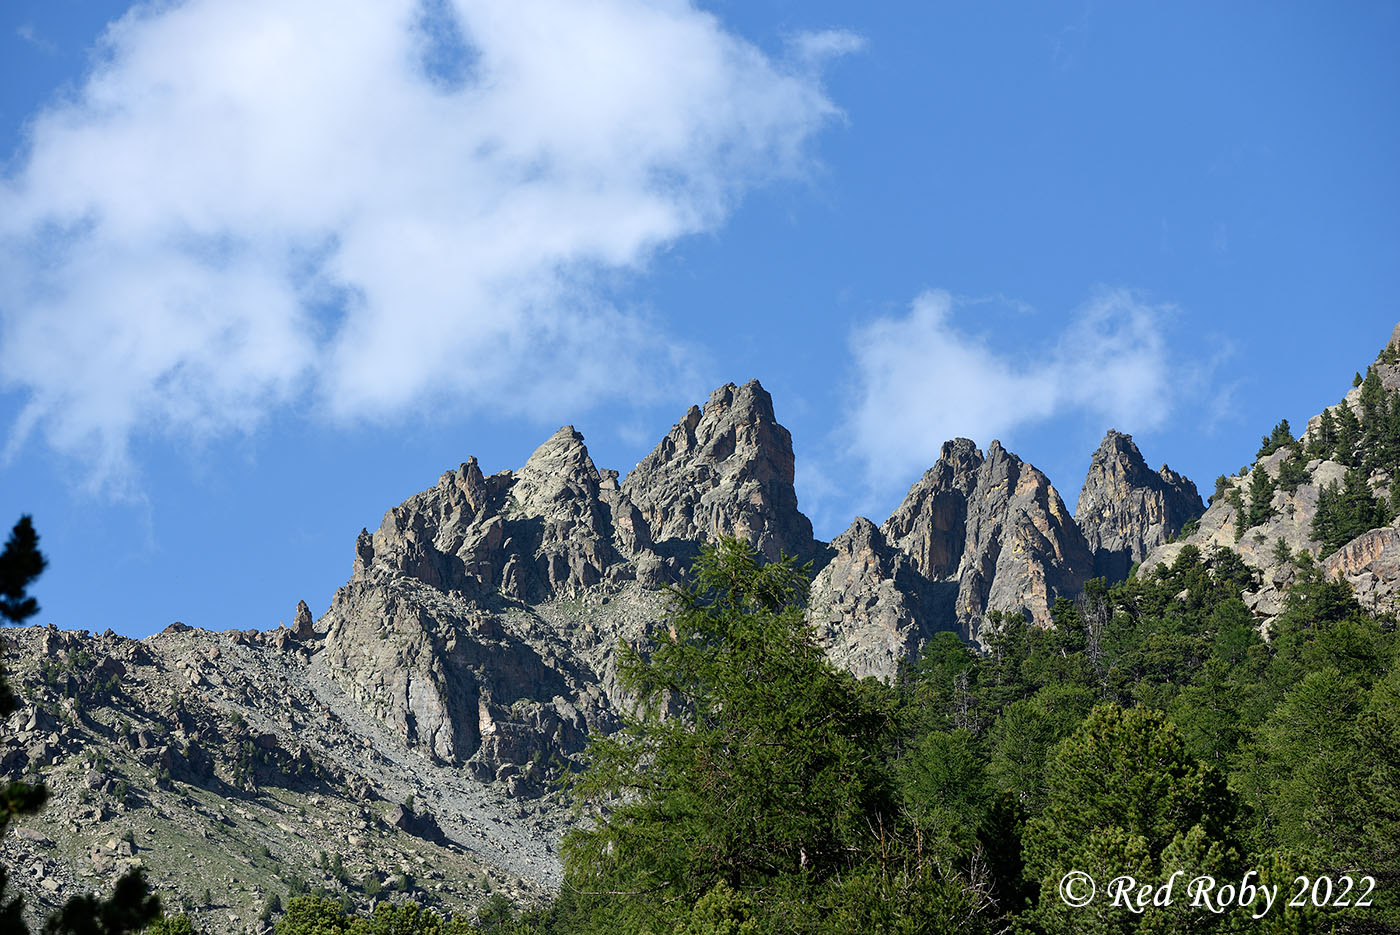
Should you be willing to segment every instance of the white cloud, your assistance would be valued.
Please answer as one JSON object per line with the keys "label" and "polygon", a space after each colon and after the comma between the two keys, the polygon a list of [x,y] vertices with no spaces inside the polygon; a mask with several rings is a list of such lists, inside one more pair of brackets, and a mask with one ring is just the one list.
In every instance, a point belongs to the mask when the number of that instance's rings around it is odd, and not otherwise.
{"label": "white cloud", "polygon": [[[99,477],[123,470],[133,434],[204,435],[251,430],[275,406],[310,402],[333,419],[388,418],[432,402],[529,413],[562,394],[578,402],[670,384],[682,354],[656,326],[608,306],[599,275],[638,271],[659,247],[718,225],[746,188],[803,169],[805,145],[835,114],[805,53],[786,63],[772,60],[683,0],[239,0],[190,0],[138,6],[108,30],[100,62],[75,98],[49,108],[29,123],[27,149],[0,193],[0,380],[29,394],[9,445],[38,430],[54,448],[97,462]],[[853,48],[851,40],[825,33],[806,44],[827,55]],[[444,41],[456,67],[443,70]]]}
{"label": "white cloud", "polygon": [[1172,307],[1148,304],[1128,290],[1102,290],[1073,314],[1062,333],[1037,340],[1031,323],[1021,352],[1014,356],[994,349],[988,341],[962,330],[954,320],[959,305],[969,305],[940,290],[918,296],[907,315],[881,318],[854,331],[851,341],[856,377],[855,400],[844,425],[849,454],[866,462],[868,481],[877,488],[908,481],[936,461],[943,441],[962,435],[983,446],[1022,427],[1073,412],[1093,414],[1110,426],[1129,432],[1156,428],[1169,416],[1173,398],[1172,369],[1161,328]]}
{"label": "white cloud", "polygon": [[860,52],[866,47],[865,37],[845,30],[830,29],[821,31],[800,33],[792,38],[790,43],[799,60],[810,65],[820,65],[832,59]]}

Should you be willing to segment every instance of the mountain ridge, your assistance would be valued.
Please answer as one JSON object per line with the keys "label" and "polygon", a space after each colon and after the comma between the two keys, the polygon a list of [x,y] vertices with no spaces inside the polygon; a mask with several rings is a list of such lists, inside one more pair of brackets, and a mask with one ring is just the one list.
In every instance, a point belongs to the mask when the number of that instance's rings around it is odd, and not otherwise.
{"label": "mountain ridge", "polygon": [[[734,534],[771,560],[786,553],[813,562],[807,617],[832,662],[859,676],[889,680],[939,632],[975,642],[989,613],[1018,614],[1045,628],[1058,599],[1076,600],[1090,577],[1150,573],[1189,546],[1237,550],[1260,575],[1246,599],[1262,627],[1277,613],[1296,568],[1270,557],[1280,539],[1292,553],[1315,549],[1327,573],[1346,579],[1373,608],[1395,609],[1400,578],[1400,524],[1367,528],[1324,556],[1311,528],[1330,487],[1352,471],[1334,448],[1303,463],[1304,480],[1270,494],[1271,514],[1239,534],[1252,478],[1221,478],[1208,509],[1191,481],[1166,467],[1152,471],[1130,436],[1110,429],[1091,459],[1074,516],[1048,477],[994,440],[985,448],[954,438],[882,523],[860,516],[828,544],[816,539],[795,495],[793,445],[761,383],[724,384],[687,412],[627,475],[595,465],[582,434],[566,424],[541,443],[519,468],[485,475],[474,456],[385,512],[379,526],[355,537],[350,576],[318,617],[301,601],[288,628],[215,632],[175,625],[144,640],[31,627],[7,634],[10,671],[27,705],[12,716],[0,763],[8,776],[38,772],[54,792],[54,805],[0,842],[6,865],[39,868],[14,880],[37,909],[144,858],[156,883],[181,893],[180,867],[155,859],[156,843],[205,866],[224,922],[254,925],[263,899],[290,876],[372,898],[317,859],[318,852],[345,855],[351,876],[380,873],[361,853],[370,846],[393,851],[414,894],[448,908],[478,904],[493,885],[525,900],[558,884],[558,839],[568,825],[555,782],[578,765],[588,736],[617,730],[632,703],[616,672],[617,647],[646,650],[661,637],[669,585],[681,582],[701,543]],[[1400,394],[1399,327],[1367,378],[1341,402],[1365,426],[1377,394]],[[1301,437],[1258,457],[1254,469],[1281,486],[1286,468],[1326,433],[1321,413]],[[246,862],[222,856],[210,841],[265,850],[270,856]],[[1367,489],[1389,499],[1390,473],[1367,469]]]}

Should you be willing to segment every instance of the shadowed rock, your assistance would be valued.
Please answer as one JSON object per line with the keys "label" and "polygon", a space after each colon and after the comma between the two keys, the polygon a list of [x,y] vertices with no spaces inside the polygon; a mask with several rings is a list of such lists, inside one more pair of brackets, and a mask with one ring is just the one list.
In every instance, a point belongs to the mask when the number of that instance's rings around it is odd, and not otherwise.
{"label": "shadowed rock", "polygon": [[1157,473],[1149,469],[1131,436],[1110,430],[1092,457],[1074,517],[1094,556],[1093,574],[1114,583],[1125,580],[1132,565],[1141,562],[1151,550],[1169,541],[1188,521],[1202,515],[1206,509],[1193,482],[1164,465]]}

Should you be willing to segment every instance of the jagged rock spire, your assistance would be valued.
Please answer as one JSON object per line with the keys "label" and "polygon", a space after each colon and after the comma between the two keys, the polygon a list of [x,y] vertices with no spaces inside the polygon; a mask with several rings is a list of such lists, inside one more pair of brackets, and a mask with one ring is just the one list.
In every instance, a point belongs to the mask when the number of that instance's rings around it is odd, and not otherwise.
{"label": "jagged rock spire", "polygon": [[993,442],[984,455],[968,438],[945,442],[939,458],[879,529],[861,518],[831,544],[835,556],[814,581],[810,612],[836,662],[859,673],[888,678],[938,630],[954,630],[974,638],[984,616],[991,611],[1028,614],[1038,625],[1047,625],[1055,598],[1075,596],[1092,568],[1092,556],[1059,495],[1044,474]]}
{"label": "jagged rock spire", "polygon": [[1110,429],[1093,455],[1074,516],[1094,556],[1093,575],[1105,577],[1112,583],[1125,579],[1133,563],[1141,562],[1151,550],[1171,539],[1190,520],[1201,516],[1206,509],[1193,482],[1164,465],[1155,473],[1147,465],[1131,436]]}
{"label": "jagged rock spire", "polygon": [[772,560],[781,552],[806,557],[814,548],[811,523],[798,509],[794,482],[794,457],[790,433],[776,420],[770,395],[755,379],[741,386],[730,383],[714,390],[703,409],[694,406],[624,480],[622,490],[641,513],[655,540],[713,541],[723,534],[743,538]]}

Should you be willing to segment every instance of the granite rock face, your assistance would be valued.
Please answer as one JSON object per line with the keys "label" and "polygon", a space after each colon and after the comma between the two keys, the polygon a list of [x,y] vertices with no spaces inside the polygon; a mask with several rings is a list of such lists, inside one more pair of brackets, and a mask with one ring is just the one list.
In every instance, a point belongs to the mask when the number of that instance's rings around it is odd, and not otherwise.
{"label": "granite rock face", "polygon": [[913,486],[903,502],[880,528],[861,518],[831,544],[833,556],[814,581],[808,612],[834,661],[857,674],[891,678],[902,660],[915,654],[935,632],[951,630],[973,640],[983,617],[989,610],[1025,614],[1038,625],[1048,625],[1055,598],[1076,596],[1092,570],[1093,559],[1087,545],[1059,495],[1044,474],[993,442],[985,455],[967,438],[944,443],[938,462]]}
{"label": "granite rock face", "polygon": [[916,572],[908,555],[888,545],[880,529],[865,517],[858,517],[847,530],[831,542],[832,558],[813,579],[807,614],[832,661],[859,677],[871,676],[888,679],[896,672],[900,660],[912,657],[938,628],[937,621],[950,617],[953,592],[945,588],[946,613],[940,616],[932,606],[934,602],[929,582]]}
{"label": "granite rock face", "polygon": [[[409,746],[521,795],[534,795],[545,779],[537,764],[576,759],[589,732],[613,730],[630,701],[617,680],[618,644],[646,646],[666,612],[666,585],[680,580],[702,544],[728,534],[746,540],[771,561],[783,553],[813,560],[817,569],[807,613],[834,662],[860,675],[888,679],[936,633],[950,630],[972,640],[988,611],[1019,613],[1045,627],[1056,597],[1075,597],[1094,570],[1094,553],[1048,478],[994,441],[984,454],[968,439],[953,440],[882,526],[860,517],[828,547],[814,540],[811,523],[797,508],[791,435],[776,419],[770,394],[755,381],[716,388],[703,407],[693,407],[620,484],[616,472],[596,468],[578,432],[566,425],[539,447],[519,470],[484,475],[474,458],[386,513],[378,529],[357,538],[353,574],[314,629],[323,634],[327,673],[347,694]],[[1125,531],[1127,549],[1146,548],[1178,523],[1175,493],[1194,489],[1173,473],[1136,472],[1141,460],[1125,435],[1121,460],[1104,457],[1100,532],[1094,544],[1113,547],[1109,520],[1156,503],[1162,512]]]}
{"label": "granite rock face", "polygon": [[324,633],[327,674],[364,709],[392,729],[406,744],[486,781],[502,781],[513,794],[533,795],[543,787],[543,763],[562,763],[581,752],[587,732],[613,730],[628,701],[617,679],[617,645],[644,642],[665,611],[664,585],[680,579],[701,544],[727,534],[742,537],[773,559],[781,552],[811,556],[816,550],[810,523],[797,509],[790,434],[776,420],[768,393],[756,381],[716,389],[703,411],[695,407],[621,485],[616,471],[598,471],[575,428],[564,425],[532,454],[521,469],[485,476],[474,458],[386,513],[377,531],[358,536],[352,575],[315,627]]}
{"label": "granite rock face", "polygon": [[533,602],[574,594],[606,580],[618,581],[632,574],[626,559],[646,546],[646,528],[636,523],[636,511],[616,495],[615,479],[601,475],[590,459],[581,434],[565,425],[531,455],[522,469],[483,476],[475,457],[441,476],[436,485],[388,511],[375,534],[362,533],[356,545],[355,580],[385,580],[397,577],[413,578],[437,590],[474,596],[495,592],[515,600]]}
{"label": "granite rock face", "polygon": [[1131,436],[1110,430],[1092,457],[1074,517],[1094,557],[1093,576],[1107,578],[1112,584],[1126,579],[1132,565],[1142,561],[1149,551],[1169,541],[1188,521],[1202,515],[1206,509],[1193,482],[1164,465],[1156,473],[1148,467]]}
{"label": "granite rock face", "polygon": [[1361,603],[1378,613],[1400,613],[1400,529],[1393,522],[1392,525],[1371,530],[1355,538],[1327,558],[1323,566],[1327,573],[1348,582]]}
{"label": "granite rock face", "polygon": [[1048,625],[1055,597],[1075,597],[1092,570],[1092,553],[1058,493],[1045,475],[993,441],[984,456],[967,438],[945,443],[939,461],[913,486],[903,502],[880,528],[885,540],[908,555],[915,570],[930,583],[957,583],[952,611],[955,625],[964,636],[974,639],[976,625],[987,611],[1026,612],[1037,625]]}
{"label": "granite rock face", "polygon": [[491,607],[431,588],[416,579],[403,578],[381,583],[351,582],[340,590],[327,616],[331,620],[324,650],[328,675],[362,708],[390,728],[408,747],[423,750],[439,763],[464,767],[479,781],[502,781],[510,795],[535,795],[543,790],[544,764],[564,762],[582,751],[588,731],[616,729],[621,692],[617,683],[613,650],[618,642],[637,641],[645,623],[657,614],[656,601],[617,600],[608,613],[588,614],[599,602],[563,602],[536,610],[519,607]]}
{"label": "granite rock face", "polygon": [[746,541],[771,560],[781,553],[809,558],[816,548],[809,519],[798,510],[794,481],[794,457],[790,432],[776,421],[770,396],[755,379],[739,387],[729,383],[715,390],[703,408],[693,407],[622,482],[622,493],[636,506],[658,544],[684,547],[730,535]]}

